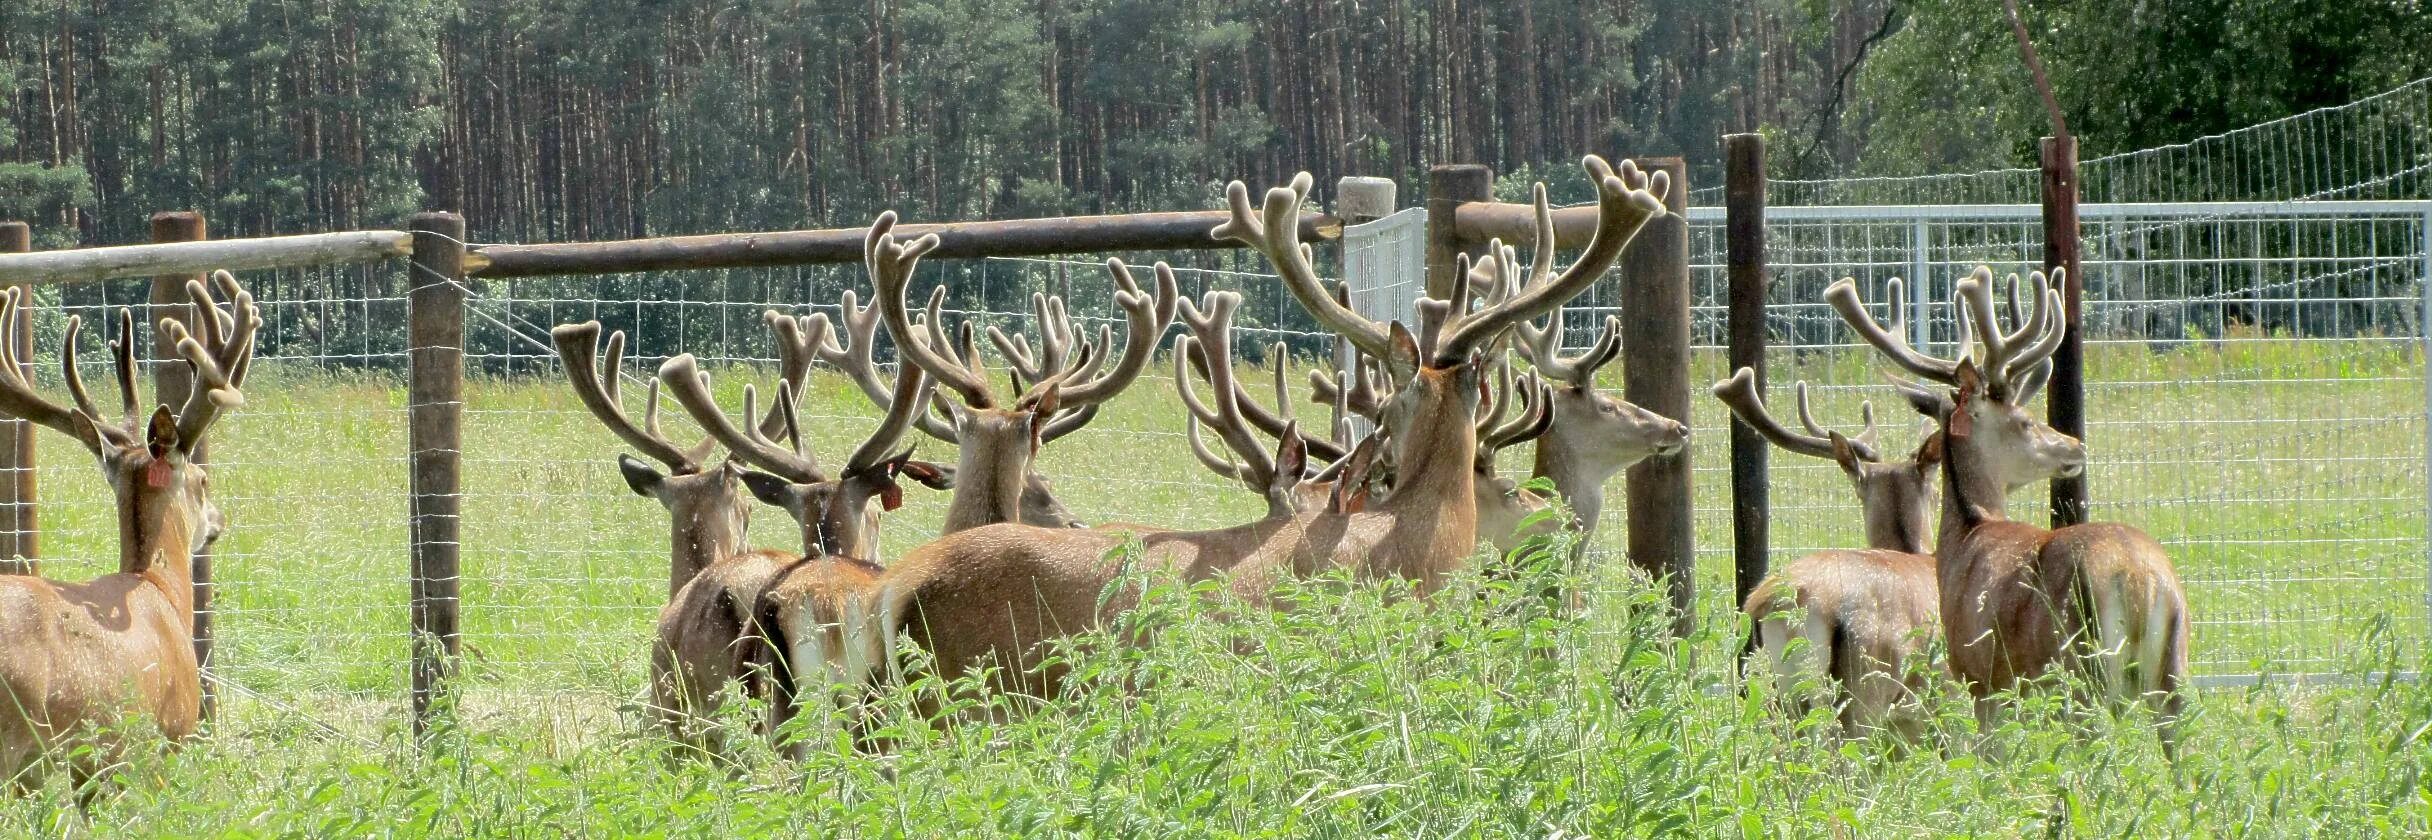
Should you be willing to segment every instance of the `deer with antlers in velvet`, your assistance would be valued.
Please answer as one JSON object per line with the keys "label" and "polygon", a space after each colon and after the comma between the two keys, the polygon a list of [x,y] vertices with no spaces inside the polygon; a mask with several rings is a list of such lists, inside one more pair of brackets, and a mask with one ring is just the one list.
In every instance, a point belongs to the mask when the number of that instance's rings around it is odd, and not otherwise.
{"label": "deer with antlers in velvet", "polygon": [[190,324],[164,318],[158,325],[193,374],[192,388],[178,409],[162,404],[148,415],[141,413],[135,388],[134,323],[130,310],[120,309],[118,337],[111,344],[122,401],[122,417],[108,420],[86,390],[75,360],[82,318],[70,316],[61,350],[63,373],[74,406],[62,406],[36,392],[15,358],[17,311],[29,303],[25,289],[11,287],[0,300],[0,413],[68,435],[94,456],[116,500],[120,570],[88,581],[68,582],[30,576],[0,576],[0,679],[10,705],[0,713],[0,775],[23,787],[34,779],[31,769],[69,744],[89,742],[94,750],[65,754],[68,768],[79,784],[115,760],[123,745],[110,730],[129,717],[147,720],[172,744],[193,736],[200,716],[200,675],[193,643],[193,557],[221,533],[226,521],[210,499],[208,475],[192,456],[220,415],[240,405],[260,318],[252,297],[226,272],[215,272],[209,284],[189,281]]}
{"label": "deer with antlers in velvet", "polygon": [[[1091,629],[1127,606],[1121,599],[1101,600],[1109,584],[1128,567],[1146,567],[1189,580],[1229,574],[1232,590],[1251,602],[1262,601],[1281,579],[1340,568],[1360,577],[1409,580],[1420,593],[1433,592],[1476,549],[1477,521],[1473,472],[1478,445],[1474,417],[1484,376],[1483,350],[1516,321],[1539,317],[1598,278],[1645,222],[1664,213],[1659,196],[1669,185],[1660,173],[1650,178],[1626,163],[1617,171],[1591,156],[1585,165],[1599,192],[1599,225],[1592,243],[1561,277],[1490,307],[1456,314],[1450,301],[1422,301],[1422,338],[1400,325],[1377,325],[1336,302],[1323,288],[1292,223],[1311,181],[1304,173],[1254,207],[1243,184],[1228,186],[1232,218],[1212,233],[1251,246],[1274,263],[1288,290],[1326,326],[1365,352],[1387,361],[1400,386],[1382,413],[1398,478],[1392,492],[1354,512],[1323,510],[1271,516],[1231,528],[1139,534],[995,524],[952,534],[912,550],[887,573],[869,613],[873,623],[854,637],[872,649],[852,656],[865,670],[844,677],[866,680],[871,664],[892,660],[888,647],[899,633],[927,648],[949,679],[993,661],[999,686],[1026,694],[1051,695],[1061,674],[1041,665],[1040,642]],[[1194,322],[1216,319],[1239,298],[1218,292],[1184,314]],[[1287,435],[1277,475],[1297,474],[1307,454]],[[1143,550],[1134,558],[1113,550],[1136,538]],[[899,310],[888,314],[890,326],[908,334]]]}
{"label": "deer with antlers in velvet", "polygon": [[989,328],[990,338],[1006,356],[1019,393],[1008,408],[994,391],[968,325],[951,338],[942,319],[945,287],[935,289],[920,323],[911,318],[906,297],[913,272],[930,239],[916,240],[882,254],[869,246],[891,232],[897,218],[889,211],[873,222],[864,248],[873,285],[873,305],[864,308],[851,290],[841,297],[842,341],[830,333],[821,343],[820,357],[845,372],[870,401],[884,408],[893,398],[874,359],[876,337],[882,322],[895,340],[900,364],[916,365],[962,402],[939,401],[937,412],[920,412],[912,423],[927,436],[959,446],[959,462],[943,471],[952,491],[943,533],[999,522],[1018,522],[1045,527],[1083,527],[1033,465],[1037,449],[1087,426],[1103,404],[1130,386],[1146,367],[1175,310],[1177,283],[1169,266],[1156,263],[1154,288],[1144,292],[1125,263],[1110,258],[1106,267],[1116,289],[1112,300],[1125,313],[1126,343],[1120,356],[1110,356],[1111,327],[1102,325],[1095,343],[1081,340],[1060,297],[1034,295],[1034,314],[1041,337],[1035,347],[1022,335]]}
{"label": "deer with antlers in velvet", "polygon": [[[2143,702],[2156,714],[2162,746],[2173,754],[2187,687],[2189,624],[2185,595],[2168,555],[2154,538],[2130,526],[2097,522],[2049,530],[2006,519],[2002,504],[2021,463],[2058,462],[2064,475],[2083,469],[2083,444],[2034,420],[2021,406],[2049,376],[2042,349],[2053,329],[2037,337],[2033,323],[2007,334],[1996,326],[1990,270],[1981,267],[1957,284],[1956,301],[1967,319],[1976,324],[1983,353],[1948,364],[1912,353],[1866,320],[1850,319],[1867,340],[1913,371],[1949,382],[1951,393],[1910,395],[1937,419],[1943,441],[1943,515],[1934,551],[1942,622],[1952,669],[1976,699],[1980,719],[1995,711],[1995,696],[2058,669],[2080,676],[2109,703]],[[2060,304],[2052,282],[2035,273],[2039,318],[2057,318]],[[1845,280],[1828,290],[1828,298],[1846,318],[1856,308],[1854,285]]]}

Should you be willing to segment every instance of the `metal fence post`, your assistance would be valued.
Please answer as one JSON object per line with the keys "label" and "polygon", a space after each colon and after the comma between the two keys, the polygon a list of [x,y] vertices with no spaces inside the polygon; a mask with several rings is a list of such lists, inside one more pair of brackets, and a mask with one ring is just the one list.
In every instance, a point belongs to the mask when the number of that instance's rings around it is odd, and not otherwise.
{"label": "metal fence post", "polygon": [[[2045,270],[2066,270],[2066,282],[2062,284],[2064,340],[2053,358],[2054,367],[2048,386],[2048,421],[2054,429],[2085,440],[2082,304],[2084,281],[2081,270],[2078,207],[2079,172],[2075,137],[2045,137],[2041,142],[2041,188]],[[2050,490],[2051,525],[2056,528],[2086,522],[2090,501],[2084,472],[2077,476],[2052,480]]]}
{"label": "metal fence post", "polygon": [[[157,404],[182,405],[191,387],[191,370],[181,362],[174,343],[157,326],[163,319],[174,319],[192,328],[190,299],[185,288],[189,281],[209,282],[206,275],[190,273],[160,275],[153,278],[149,291],[146,326],[153,328],[152,370]],[[201,684],[201,714],[206,721],[216,713],[216,689],[212,679],[216,632],[214,616],[215,589],[213,556],[207,549],[192,557],[193,644],[197,663],[205,677]],[[158,243],[202,241],[208,239],[207,224],[201,213],[190,211],[169,211],[154,214],[150,219],[152,241]],[[198,465],[208,464],[208,441],[198,444],[190,458]]]}
{"label": "metal fence post", "polygon": [[461,475],[463,388],[465,222],[453,213],[419,213],[411,219],[412,243],[409,267],[409,438],[411,495],[410,530],[413,727],[418,737],[427,732],[459,653]]}
{"label": "metal fence post", "polygon": [[1887,315],[1892,307],[1907,306],[1911,334],[1908,338],[1912,346],[1921,349],[1930,347],[1931,325],[1928,315],[1931,297],[1928,286],[1930,232],[1924,217],[1918,217],[1911,224],[1911,246],[1910,277],[1907,286],[1910,301],[1886,301]]}
{"label": "metal fence post", "polygon": [[[2427,210],[2420,219],[2419,244],[2421,248],[2419,286],[2422,298],[2422,310],[2418,325],[2420,350],[2419,361],[2424,362],[2425,438],[2424,462],[2426,467],[2425,512],[2428,527],[2432,527],[2432,210]],[[2432,538],[2427,538],[2424,600],[2428,628],[2432,628]]]}
{"label": "metal fence post", "polygon": [[[1765,314],[1767,293],[1765,212],[1767,179],[1764,136],[1750,133],[1723,137],[1726,175],[1726,262],[1728,278],[1728,353],[1732,369],[1752,368],[1760,394],[1764,391],[1767,336]],[[1736,416],[1731,419],[1731,475],[1735,581],[1733,603],[1741,603],[1769,571],[1769,442]]]}
{"label": "metal fence post", "polygon": [[[0,420],[0,471],[7,473],[7,481],[0,481],[0,530],[0,562],[0,569],[13,573],[32,573],[39,556],[35,432],[28,420]],[[34,382],[31,321],[32,284],[15,284],[25,288],[28,306],[16,312],[15,335],[21,375]],[[0,222],[0,253],[21,253],[32,251],[30,224],[20,221]]]}
{"label": "metal fence post", "polygon": [[[1638,158],[1640,168],[1670,172],[1670,190],[1665,200],[1669,215],[1647,223],[1621,256],[1625,400],[1688,425],[1691,420],[1689,389],[1690,289],[1687,167],[1682,157]],[[1675,634],[1685,637],[1695,630],[1693,513],[1690,455],[1683,453],[1669,458],[1650,458],[1630,468],[1626,479],[1627,553],[1631,563],[1651,577],[1666,581],[1675,613]]]}

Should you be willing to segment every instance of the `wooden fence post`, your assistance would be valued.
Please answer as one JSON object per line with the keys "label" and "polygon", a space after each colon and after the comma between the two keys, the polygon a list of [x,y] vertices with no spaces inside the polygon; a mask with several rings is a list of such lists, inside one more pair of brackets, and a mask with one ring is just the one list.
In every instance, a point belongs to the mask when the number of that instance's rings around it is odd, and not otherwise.
{"label": "wooden fence post", "polygon": [[[2043,137],[2040,144],[2041,194],[2045,271],[2064,269],[2063,342],[2052,358],[2054,365],[2047,393],[2048,422],[2055,429],[2083,440],[2085,436],[2082,301],[2084,284],[2080,261],[2080,231],[2078,211],[2078,155],[2074,136]],[[2076,476],[2052,479],[2050,490],[2051,527],[2057,528],[2086,522],[2090,500],[2084,472]]]}
{"label": "wooden fence post", "polygon": [[[1648,410],[1690,424],[1689,342],[1690,324],[1689,232],[1685,214],[1689,189],[1685,161],[1679,157],[1638,158],[1641,169],[1669,172],[1670,190],[1664,201],[1671,214],[1646,224],[1621,257],[1625,399]],[[1685,637],[1694,631],[1694,554],[1690,456],[1685,452],[1672,457],[1650,458],[1630,468],[1626,477],[1627,551],[1630,562],[1651,577],[1666,580],[1675,612],[1675,634]]]}
{"label": "wooden fence post", "polygon": [[[1745,133],[1724,136],[1726,181],[1726,262],[1728,278],[1728,354],[1731,369],[1751,368],[1760,394],[1766,387],[1765,356],[1768,338],[1765,319],[1767,293],[1765,212],[1767,197],[1764,138],[1761,134]],[[1742,603],[1769,570],[1769,444],[1755,429],[1733,417],[1730,424],[1732,508],[1734,541],[1735,604]]]}
{"label": "wooden fence post", "polygon": [[1465,244],[1455,225],[1455,209],[1463,203],[1492,201],[1493,172],[1489,167],[1475,163],[1431,166],[1425,203],[1427,214],[1426,295],[1439,299],[1447,298],[1458,274],[1458,258],[1464,251]]}
{"label": "wooden fence post", "polygon": [[411,219],[412,249],[409,259],[409,407],[412,675],[413,726],[418,738],[426,733],[459,655],[460,534],[463,377],[465,222],[453,213],[418,213]]}
{"label": "wooden fence post", "polygon": [[[8,478],[0,483],[0,530],[0,562],[0,568],[15,573],[33,573],[40,552],[37,516],[37,488],[34,427],[25,420],[0,421],[0,472],[5,472]],[[21,375],[32,381],[34,376],[31,323],[31,284],[23,284],[28,295],[28,307],[17,312],[14,327]],[[30,224],[20,221],[0,222],[0,253],[21,253],[32,251]]]}
{"label": "wooden fence post", "polygon": [[[150,328],[154,339],[151,361],[156,404],[182,405],[191,387],[192,372],[178,354],[174,343],[157,326],[164,319],[175,319],[192,330],[191,307],[185,284],[197,280],[208,282],[208,276],[192,273],[174,273],[154,276],[150,285],[144,327]],[[206,677],[201,684],[201,714],[207,721],[216,715],[216,687],[212,679],[216,629],[214,612],[215,590],[213,557],[208,549],[193,556],[192,571],[193,641],[196,659]],[[156,243],[194,242],[208,239],[206,219],[194,210],[157,212],[150,218],[151,240]],[[191,460],[198,465],[208,464],[208,441],[195,447]]]}

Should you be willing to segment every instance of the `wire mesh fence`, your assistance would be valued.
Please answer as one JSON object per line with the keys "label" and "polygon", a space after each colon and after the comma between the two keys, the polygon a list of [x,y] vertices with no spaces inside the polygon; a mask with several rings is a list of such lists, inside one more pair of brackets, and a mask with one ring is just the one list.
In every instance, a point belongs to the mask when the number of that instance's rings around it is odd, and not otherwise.
{"label": "wire mesh fence", "polygon": [[[2430,202],[2313,202],[2084,206],[2089,470],[2095,517],[2145,527],[2169,548],[2189,591],[2196,627],[2194,663],[2199,675],[2328,669],[2383,616],[2406,638],[2420,644],[2426,627],[2425,402],[2421,330]],[[1904,309],[1912,343],[1944,356],[1957,352],[1952,282],[1978,264],[2021,273],[2041,264],[2041,228],[2035,205],[1777,208],[1769,211],[1771,372],[1778,400],[1797,379],[1813,383],[1820,415],[1855,430],[1860,400],[1874,401],[1893,451],[1915,446],[1929,429],[1885,384],[1882,364],[1823,302],[1822,289],[1841,277],[1855,278],[1880,321]],[[1791,456],[1775,456],[1772,519],[1777,562],[1807,550],[1856,544],[1856,500],[1834,464]],[[1720,379],[1725,288],[1720,214],[1702,213],[1693,227],[1701,372]],[[1700,509],[1701,569],[1728,569],[1728,507],[1707,499]],[[1711,443],[1698,454],[1701,484],[1720,487],[1727,479],[1726,453]],[[2039,484],[2010,499],[2011,516],[2043,522],[2047,500]],[[1706,441],[1720,441],[1728,414],[1716,408],[1696,418]],[[1911,279],[1901,301],[1884,300],[1891,277]]]}

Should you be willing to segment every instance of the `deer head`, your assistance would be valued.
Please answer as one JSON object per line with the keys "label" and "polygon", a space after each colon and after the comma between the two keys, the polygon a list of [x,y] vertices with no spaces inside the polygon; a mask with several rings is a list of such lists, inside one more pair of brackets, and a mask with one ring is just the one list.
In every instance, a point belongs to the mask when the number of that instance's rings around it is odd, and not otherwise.
{"label": "deer head", "polygon": [[[828,324],[820,315],[794,318],[771,310],[763,316],[778,339],[781,374],[771,410],[760,424],[737,427],[715,403],[709,378],[690,354],[675,356],[661,366],[658,379],[692,418],[739,459],[766,472],[745,472],[743,482],[760,501],[784,509],[801,525],[806,552],[876,562],[879,510],[871,509],[873,499],[887,512],[901,506],[903,477],[935,487],[944,487],[944,476],[936,466],[912,459],[910,447],[895,450],[931,393],[920,370],[906,366],[896,377],[888,410],[870,436],[853,452],[840,473],[831,478],[804,446],[798,413],[798,394]],[[742,398],[744,418],[758,417],[756,387],[746,384]]]}
{"label": "deer head", "polygon": [[1754,370],[1743,366],[1731,378],[1715,385],[1712,393],[1740,419],[1773,444],[1792,453],[1836,462],[1858,494],[1868,547],[1924,554],[1931,550],[1929,524],[1936,498],[1937,468],[1943,447],[1939,438],[1930,437],[1910,461],[1887,461],[1881,450],[1872,402],[1862,403],[1863,430],[1854,437],[1823,428],[1814,418],[1805,381],[1796,384],[1797,407],[1804,434],[1787,429],[1771,415],[1756,387]]}
{"label": "deer head", "polygon": [[[187,282],[192,329],[175,319],[163,319],[158,326],[193,373],[191,389],[177,411],[164,404],[142,415],[135,390],[134,323],[131,310],[120,308],[118,336],[111,344],[123,409],[119,421],[106,421],[84,385],[76,359],[82,317],[70,316],[62,343],[63,376],[75,405],[67,409],[39,395],[22,373],[14,352],[17,309],[29,305],[24,288],[10,288],[0,300],[0,395],[0,413],[72,436],[94,456],[117,499],[122,573],[139,573],[163,568],[175,575],[189,575],[188,562],[222,533],[226,519],[210,499],[207,472],[193,457],[217,416],[242,404],[242,386],[249,370],[260,318],[252,297],[226,271],[212,273],[209,283]],[[169,592],[173,599],[190,598],[191,592]],[[224,311],[213,292],[229,300]]]}
{"label": "deer head", "polygon": [[[1968,367],[1981,385],[1961,401],[1914,383],[1895,381],[1902,395],[1921,413],[1938,419],[1964,417],[1976,434],[1949,436],[1945,457],[1967,457],[1971,463],[1985,465],[1984,478],[1995,483],[2001,496],[2038,480],[2074,475],[2083,470],[2085,455],[2082,443],[2036,419],[2024,408],[2049,378],[2052,354],[2061,344],[2060,294],[2042,271],[2032,274],[2034,307],[2024,320],[2019,317],[2017,276],[2010,277],[2009,314],[2013,329],[2005,329],[1993,310],[1991,269],[1980,266],[1957,284],[1953,300],[1961,315],[1965,347],[1958,358],[1937,358],[1914,350],[1901,337],[1904,325],[1896,302],[1890,330],[1876,322],[1859,299],[1854,280],[1845,278],[1829,287],[1825,298],[1858,335],[1904,369],[1920,377],[1958,388],[1960,368]],[[1890,300],[1899,301],[1899,280],[1890,283]]]}
{"label": "deer head", "polygon": [[[1685,424],[1600,392],[1595,383],[1596,372],[1620,356],[1621,345],[1620,318],[1608,315],[1596,340],[1578,355],[1563,356],[1566,330],[1562,304],[1557,303],[1541,324],[1530,319],[1513,323],[1513,348],[1540,376],[1552,383],[1551,408],[1554,424],[1539,445],[1539,474],[1552,477],[1570,493],[1573,485],[1601,485],[1607,478],[1648,457],[1676,455],[1687,448],[1689,431]],[[1554,229],[1544,185],[1535,187],[1536,223],[1531,262],[1523,273],[1515,249],[1500,245],[1491,259],[1481,260],[1473,271],[1472,284],[1500,290],[1498,298],[1515,298],[1555,282]]]}
{"label": "deer head", "polygon": [[561,325],[551,330],[552,341],[576,395],[593,416],[629,446],[665,466],[666,473],[629,454],[618,455],[619,471],[633,493],[660,503],[669,513],[673,524],[669,583],[671,596],[703,568],[742,549],[750,512],[740,497],[743,468],[730,460],[708,463],[716,441],[706,438],[689,448],[676,445],[659,426],[659,383],[654,379],[649,386],[643,423],[637,428],[623,411],[619,376],[624,363],[625,335],[621,330],[609,335],[607,367],[598,366],[599,321]]}

